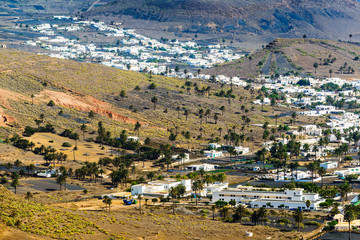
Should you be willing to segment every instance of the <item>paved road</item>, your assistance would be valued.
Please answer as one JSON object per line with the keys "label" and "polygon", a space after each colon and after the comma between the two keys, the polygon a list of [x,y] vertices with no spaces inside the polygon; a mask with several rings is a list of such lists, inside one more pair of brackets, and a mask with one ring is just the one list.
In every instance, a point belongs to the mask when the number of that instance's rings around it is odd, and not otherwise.
{"label": "paved road", "polygon": [[272,56],[272,52],[270,52],[261,70],[264,75],[269,75],[270,71],[271,63]]}

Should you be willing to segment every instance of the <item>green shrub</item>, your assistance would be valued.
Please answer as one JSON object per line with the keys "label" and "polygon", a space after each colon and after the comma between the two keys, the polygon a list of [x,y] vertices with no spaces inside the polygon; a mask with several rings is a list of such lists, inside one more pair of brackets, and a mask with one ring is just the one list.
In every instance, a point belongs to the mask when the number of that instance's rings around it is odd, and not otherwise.
{"label": "green shrub", "polygon": [[55,102],[52,100],[50,100],[47,105],[48,106],[55,106]]}
{"label": "green shrub", "polygon": [[64,142],[62,145],[62,147],[73,147],[71,146],[73,145],[68,142]]}
{"label": "green shrub", "polygon": [[277,220],[277,222],[286,224],[290,224],[293,223],[289,220],[285,218],[281,218]]}
{"label": "green shrub", "polygon": [[313,221],[309,221],[304,223],[306,225],[311,225],[319,227],[321,224],[319,222]]}

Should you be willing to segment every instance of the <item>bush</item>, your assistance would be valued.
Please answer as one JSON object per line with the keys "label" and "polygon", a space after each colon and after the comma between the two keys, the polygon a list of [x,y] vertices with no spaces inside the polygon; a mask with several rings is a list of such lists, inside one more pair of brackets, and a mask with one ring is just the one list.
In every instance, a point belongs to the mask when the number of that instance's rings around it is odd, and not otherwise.
{"label": "bush", "polygon": [[62,147],[73,147],[71,146],[73,145],[68,142],[64,142],[62,145]]}
{"label": "bush", "polygon": [[55,102],[52,100],[50,100],[47,105],[48,106],[55,106]]}
{"label": "bush", "polygon": [[277,220],[277,222],[286,224],[290,224],[293,223],[289,220],[285,218],[281,218]]}
{"label": "bush", "polygon": [[313,221],[309,221],[304,223],[306,225],[310,225],[319,227],[321,224],[319,222]]}
{"label": "bush", "polygon": [[157,87],[155,83],[151,83],[148,88],[151,89],[156,89],[156,87]]}
{"label": "bush", "polygon": [[35,135],[36,130],[33,128],[29,126],[26,126],[24,132],[23,131],[23,136],[29,137],[33,135],[34,133]]}
{"label": "bush", "polygon": [[5,184],[9,181],[5,178],[7,177],[2,177],[0,180],[1,185],[2,184]]}

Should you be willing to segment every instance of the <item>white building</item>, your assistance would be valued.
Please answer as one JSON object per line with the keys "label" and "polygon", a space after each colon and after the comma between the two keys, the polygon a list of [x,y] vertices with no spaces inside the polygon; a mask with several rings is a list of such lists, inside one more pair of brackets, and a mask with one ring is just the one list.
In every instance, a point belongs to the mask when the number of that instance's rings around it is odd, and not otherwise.
{"label": "white building", "polygon": [[325,169],[330,169],[337,168],[338,166],[338,162],[332,161],[327,161],[329,162],[320,163],[320,167],[323,167]]}
{"label": "white building", "polygon": [[202,169],[205,171],[214,171],[215,169],[215,165],[209,164],[200,164],[196,165],[193,165],[187,166],[187,170],[192,171],[198,171]]}
{"label": "white building", "polygon": [[286,190],[282,192],[280,191],[253,191],[249,188],[244,190],[240,189],[223,190],[217,192],[213,192],[212,197],[212,201],[215,202],[219,200],[229,202],[234,199],[238,203],[244,204],[248,204],[252,207],[267,207],[276,208],[283,207],[286,209],[292,209],[296,208],[307,209],[306,204],[307,199],[311,202],[309,209],[314,210],[319,209],[319,203],[326,201],[320,197],[318,193],[304,193],[303,189]]}
{"label": "white building", "polygon": [[131,186],[131,194],[133,195],[154,196],[161,196],[165,197],[169,195],[169,190],[170,192],[171,187],[175,187],[181,184],[185,186],[187,192],[191,191],[191,181],[190,179],[186,179],[179,181],[175,179],[165,179],[163,180],[158,180],[150,182],[146,184],[139,184]]}
{"label": "white building", "polygon": [[209,143],[209,147],[212,149],[216,149],[221,148],[221,145],[217,143]]}
{"label": "white building", "polygon": [[237,153],[240,154],[238,153],[245,154],[250,152],[250,149],[246,147],[238,146],[234,148]]}
{"label": "white building", "polygon": [[211,158],[222,157],[223,155],[224,154],[220,151],[211,150],[209,151],[204,151],[204,156],[209,157],[207,158]]}

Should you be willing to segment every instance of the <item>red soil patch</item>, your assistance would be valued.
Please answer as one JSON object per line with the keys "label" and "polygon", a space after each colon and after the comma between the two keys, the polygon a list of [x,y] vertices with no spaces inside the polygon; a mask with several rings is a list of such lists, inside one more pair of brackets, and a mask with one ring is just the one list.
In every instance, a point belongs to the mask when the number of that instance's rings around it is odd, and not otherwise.
{"label": "red soil patch", "polygon": [[3,107],[5,107],[9,109],[11,109],[11,107],[8,103],[8,100],[12,100],[16,101],[20,100],[24,100],[28,101],[30,99],[25,96],[21,94],[13,92],[8,90],[2,89],[0,89],[0,126],[4,127],[9,126],[11,126],[11,122],[14,122],[15,120],[14,118],[9,115],[5,114],[4,115],[4,111]]}
{"label": "red soil patch", "polygon": [[[138,120],[127,117],[115,112],[114,111],[111,104],[101,101],[90,96],[83,96],[85,97],[70,95],[66,93],[53,91],[49,90],[43,90],[40,94],[45,96],[54,101],[57,105],[61,105],[70,108],[74,108],[81,111],[88,112],[93,111],[93,112],[101,115],[106,116],[112,119],[123,122],[132,124],[136,124]],[[140,124],[144,126],[148,126],[148,123],[139,121]]]}

